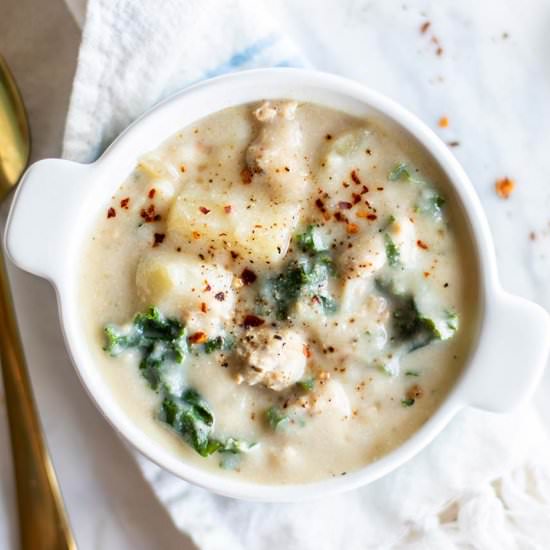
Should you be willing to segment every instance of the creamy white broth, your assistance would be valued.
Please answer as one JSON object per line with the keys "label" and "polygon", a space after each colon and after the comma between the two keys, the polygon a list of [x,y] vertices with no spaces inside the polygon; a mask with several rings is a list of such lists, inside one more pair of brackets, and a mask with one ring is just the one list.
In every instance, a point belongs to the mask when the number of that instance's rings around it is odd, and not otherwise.
{"label": "creamy white broth", "polygon": [[[416,142],[383,119],[361,120],[324,107],[282,101],[225,109],[179,132],[143,158],[103,212],[83,256],[81,294],[84,324],[94,358],[124,410],[151,438],[185,460],[225,475],[268,483],[306,482],[351,472],[379,458],[403,442],[431,416],[460,373],[476,329],[476,274],[468,231],[443,174]],[[167,389],[153,390],[138,368],[143,352],[135,348],[112,357],[104,351],[106,325],[130,326],[133,317],[151,306],[185,326],[190,350],[181,364],[172,361],[167,377],[170,396],[192,388],[208,403],[216,419],[210,437],[219,442],[236,441],[256,445],[242,453],[215,452],[205,458],[160,418]],[[303,285],[296,300],[288,300],[292,269],[310,279],[319,276],[321,283]],[[395,317],[409,310],[413,298],[418,316],[411,320]],[[223,347],[206,354],[204,345],[222,337]]]}

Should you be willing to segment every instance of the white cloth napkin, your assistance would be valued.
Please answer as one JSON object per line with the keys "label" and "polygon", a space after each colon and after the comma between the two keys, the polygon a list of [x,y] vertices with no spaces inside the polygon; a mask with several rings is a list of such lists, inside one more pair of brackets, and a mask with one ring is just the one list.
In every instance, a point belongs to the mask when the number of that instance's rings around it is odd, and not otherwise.
{"label": "white cloth napkin", "polygon": [[[460,549],[471,548],[487,550],[542,549],[550,545],[550,447],[534,410],[528,408],[503,417],[469,409],[460,414],[437,440],[405,466],[368,487],[335,497],[293,505],[247,503],[217,496],[179,480],[138,455],[139,466],[178,527],[190,534],[197,546],[209,550],[337,549]],[[308,63],[278,28],[259,0],[186,0],[151,0],[137,3],[130,0],[89,0],[78,66],[64,140],[64,157],[85,162],[94,160],[128,123],[161,99],[195,81],[226,72],[261,66],[302,66]]]}

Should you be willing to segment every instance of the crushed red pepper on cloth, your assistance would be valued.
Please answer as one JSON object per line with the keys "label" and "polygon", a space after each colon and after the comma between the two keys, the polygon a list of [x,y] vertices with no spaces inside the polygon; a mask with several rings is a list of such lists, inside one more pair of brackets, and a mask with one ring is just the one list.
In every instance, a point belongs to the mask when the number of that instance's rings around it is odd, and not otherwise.
{"label": "crushed red pepper on cloth", "polygon": [[497,180],[495,184],[495,189],[498,196],[503,199],[508,199],[511,195],[515,189],[516,184],[515,181],[507,177],[505,177]]}

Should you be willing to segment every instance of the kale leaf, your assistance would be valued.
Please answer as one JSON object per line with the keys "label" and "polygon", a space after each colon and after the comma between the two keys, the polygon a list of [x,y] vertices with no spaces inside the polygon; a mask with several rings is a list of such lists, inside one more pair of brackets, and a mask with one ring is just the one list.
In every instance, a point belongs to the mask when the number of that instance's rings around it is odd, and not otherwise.
{"label": "kale leaf", "polygon": [[401,265],[400,254],[399,249],[392,239],[388,233],[384,233],[384,237],[386,254],[390,267],[397,267]]}
{"label": "kale leaf", "polygon": [[442,209],[445,203],[445,199],[438,194],[427,182],[414,176],[412,170],[404,163],[397,163],[388,175],[388,180],[393,181],[397,181],[402,180],[417,184],[420,190],[416,208],[418,212],[432,216],[437,221],[442,221]]}
{"label": "kale leaf", "polygon": [[215,452],[226,453],[246,453],[253,449],[257,444],[248,442],[231,437],[224,441],[212,437],[214,426],[214,415],[207,401],[203,399],[195,389],[189,388],[179,397],[167,396],[163,399],[159,416],[160,420],[167,424],[203,457],[207,457]]}
{"label": "kale leaf", "polygon": [[146,312],[137,314],[130,325],[122,327],[110,324],[105,327],[106,344],[104,348],[111,356],[116,356],[124,351],[135,348],[141,352],[142,357],[139,368],[142,374],[154,390],[158,389],[162,380],[162,374],[165,366],[170,363],[182,363],[188,351],[187,338],[185,327],[176,319],[166,318],[156,307],[151,307]]}
{"label": "kale leaf", "polygon": [[275,306],[275,312],[278,319],[283,320],[287,318],[291,308],[301,297],[305,296],[317,299],[326,314],[334,313],[337,308],[337,303],[330,295],[328,289],[329,278],[335,274],[334,264],[329,254],[325,252],[320,252],[311,257],[304,257],[287,265],[282,272],[268,281],[267,287],[269,296]]}
{"label": "kale leaf", "polygon": [[205,353],[209,354],[222,349],[224,345],[224,339],[221,335],[216,337],[208,340],[204,343],[204,349]]}
{"label": "kale leaf", "polygon": [[301,267],[291,264],[279,274],[270,280],[269,287],[271,291],[271,296],[275,304],[276,315],[278,319],[287,319],[290,308],[299,298],[303,284],[303,272]]}
{"label": "kale leaf", "polygon": [[299,381],[296,383],[298,387],[307,392],[312,391],[314,388],[315,384],[315,380],[313,377],[309,377]]}
{"label": "kale leaf", "polygon": [[[135,349],[141,352],[140,371],[151,387],[161,393],[162,399],[158,416],[160,420],[167,424],[204,458],[215,452],[236,454],[250,451],[255,445],[231,437],[224,441],[212,437],[214,426],[214,414],[208,402],[193,388],[187,388],[179,395],[174,395],[173,388],[178,386],[169,383],[174,371],[169,368],[183,362],[188,352],[187,337],[185,327],[176,319],[165,318],[157,308],[152,307],[145,312],[137,314],[131,324],[122,327],[111,324],[105,327],[106,342],[104,350],[112,356],[116,356],[128,350]],[[219,336],[204,343],[205,352],[209,353],[232,345],[232,339]]]}
{"label": "kale leaf", "polygon": [[187,389],[180,398],[168,396],[163,399],[159,416],[161,420],[170,426],[190,445],[202,456],[206,457],[218,450],[219,446],[218,442],[211,439],[214,423],[214,416],[207,402],[193,389]]}
{"label": "kale leaf", "polygon": [[314,253],[321,252],[327,250],[327,248],[324,244],[321,237],[318,232],[316,226],[313,225],[309,225],[304,232],[296,236],[296,241],[299,247],[303,252]]}
{"label": "kale leaf", "polygon": [[289,421],[289,417],[276,407],[273,406],[266,410],[266,420],[273,430],[277,430],[282,428],[286,426]]}
{"label": "kale leaf", "polygon": [[435,220],[440,222],[443,218],[443,212],[442,210],[445,204],[445,199],[438,194],[434,189],[427,187],[421,191],[418,199],[416,208],[418,212],[431,216]]}
{"label": "kale leaf", "polygon": [[434,340],[445,340],[453,336],[458,328],[459,321],[456,313],[446,310],[440,315],[429,314],[419,311],[417,302],[410,293],[397,293],[394,289],[392,284],[377,278],[376,283],[377,288],[389,300],[392,311],[391,322],[391,330],[392,338],[398,342],[407,343],[410,352],[429,344]]}
{"label": "kale leaf", "polygon": [[397,163],[388,174],[388,181],[397,181],[401,179],[410,180],[411,176],[411,173],[408,167],[405,163]]}

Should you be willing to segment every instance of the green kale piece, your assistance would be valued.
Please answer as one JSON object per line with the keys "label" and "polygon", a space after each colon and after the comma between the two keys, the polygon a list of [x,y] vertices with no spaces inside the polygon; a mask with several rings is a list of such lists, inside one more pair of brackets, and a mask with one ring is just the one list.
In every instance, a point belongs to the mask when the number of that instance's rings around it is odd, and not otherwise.
{"label": "green kale piece", "polygon": [[217,452],[224,453],[230,453],[234,454],[241,453],[247,453],[257,447],[258,443],[251,443],[243,440],[230,437],[223,442]]}
{"label": "green kale piece", "polygon": [[258,445],[231,437],[224,441],[212,437],[214,426],[214,415],[207,401],[194,389],[189,388],[179,397],[167,396],[163,399],[159,417],[182,437],[200,456],[207,457],[215,452],[236,454],[249,452]]}
{"label": "green kale piece", "polygon": [[310,253],[314,253],[321,252],[327,250],[327,248],[324,244],[318,232],[317,228],[313,225],[309,225],[304,232],[296,236],[296,241],[300,249],[304,252]]}
{"label": "green kale piece", "polygon": [[[206,457],[215,452],[236,454],[250,451],[255,445],[233,438],[222,441],[212,437],[214,426],[214,414],[208,402],[193,388],[187,388],[179,395],[175,395],[171,387],[182,387],[170,384],[170,378],[173,373],[171,367],[183,362],[188,352],[187,338],[185,328],[178,320],[164,317],[157,308],[152,307],[144,313],[137,314],[130,325],[120,327],[112,324],[105,327],[106,344],[104,350],[114,357],[127,350],[135,349],[141,352],[142,357],[139,366],[141,373],[153,389],[160,391],[162,398],[158,418],[168,425],[202,456]],[[219,336],[204,343],[205,352],[209,353],[221,349],[229,349],[233,343],[232,338]]]}
{"label": "green kale piece", "polygon": [[397,181],[402,180],[417,184],[420,190],[418,200],[416,207],[416,211],[432,216],[437,221],[442,221],[442,209],[445,203],[445,199],[438,194],[427,182],[414,176],[413,171],[404,163],[397,163],[387,176],[390,181]]}
{"label": "green kale piece", "polygon": [[187,389],[181,397],[167,396],[163,399],[159,417],[174,430],[203,457],[208,456],[219,449],[220,445],[218,441],[211,439],[214,423],[214,416],[207,402],[193,389]]}
{"label": "green kale piece", "polygon": [[216,337],[208,340],[204,343],[203,348],[206,354],[210,354],[216,351],[221,351],[224,347],[224,339],[221,335]]}
{"label": "green kale piece", "polygon": [[425,187],[420,194],[417,201],[416,210],[421,213],[432,217],[436,221],[441,221],[443,218],[443,212],[442,210],[445,204],[445,199],[438,194],[433,188]]}
{"label": "green kale piece", "polygon": [[415,399],[411,398],[409,398],[401,400],[401,403],[403,407],[410,407],[415,404]]}
{"label": "green kale piece", "polygon": [[281,410],[274,406],[273,406],[266,410],[266,420],[273,430],[283,429],[288,424],[289,420],[288,415],[285,415]]}
{"label": "green kale piece", "polygon": [[291,264],[282,272],[275,277],[270,282],[271,295],[275,305],[275,309],[277,318],[282,320],[287,318],[291,307],[299,298],[303,284],[303,272],[301,267]]}
{"label": "green kale piece", "polygon": [[397,267],[401,265],[400,254],[399,249],[392,239],[388,233],[384,233],[384,237],[386,254],[390,267]]}
{"label": "green kale piece", "polygon": [[426,183],[420,179],[415,177],[412,169],[405,163],[397,163],[388,174],[388,181],[397,181],[401,180],[422,185]]}
{"label": "green kale piece", "polygon": [[435,340],[446,340],[452,337],[458,328],[459,321],[456,313],[446,310],[440,315],[421,313],[418,308],[417,303],[411,293],[399,294],[395,292],[392,284],[378,279],[376,285],[379,291],[389,299],[392,312],[392,337],[395,341],[407,343],[410,351],[421,348]]}
{"label": "green kale piece", "polygon": [[296,262],[292,262],[285,267],[282,272],[268,282],[268,292],[275,305],[276,317],[281,320],[286,319],[292,306],[303,296],[316,297],[323,307],[326,314],[334,313],[337,308],[336,302],[328,293],[328,279],[336,273],[331,256],[326,253],[316,253],[313,257],[304,257]]}
{"label": "green kale piece", "polygon": [[311,391],[314,389],[315,383],[315,379],[312,377],[310,377],[297,382],[297,386],[303,390],[307,392]]}
{"label": "green kale piece", "polygon": [[105,327],[106,344],[104,348],[111,356],[116,356],[129,349],[138,349],[141,353],[140,371],[153,389],[157,390],[162,380],[163,367],[169,363],[182,363],[188,351],[186,331],[182,323],[177,320],[164,317],[157,308],[151,307],[146,312],[136,314],[130,326],[122,327],[110,324]]}
{"label": "green kale piece", "polygon": [[397,163],[392,169],[389,173],[388,178],[389,181],[397,181],[401,179],[410,180],[411,176],[411,173],[407,164],[403,163]]}

